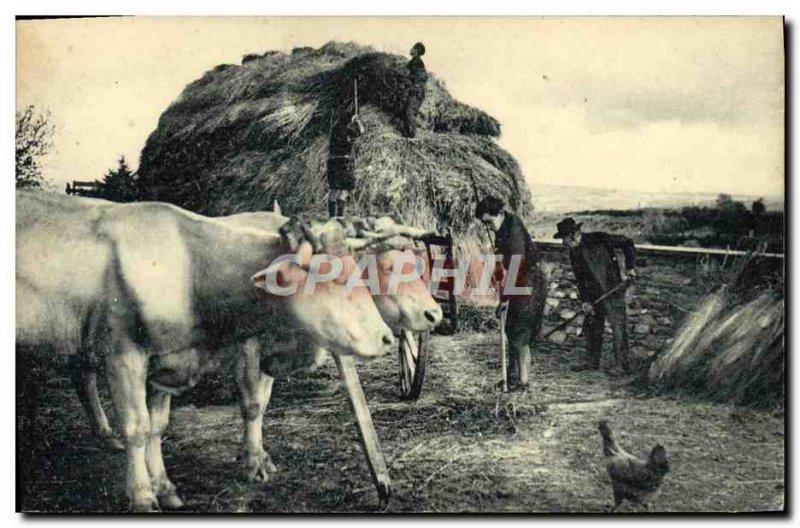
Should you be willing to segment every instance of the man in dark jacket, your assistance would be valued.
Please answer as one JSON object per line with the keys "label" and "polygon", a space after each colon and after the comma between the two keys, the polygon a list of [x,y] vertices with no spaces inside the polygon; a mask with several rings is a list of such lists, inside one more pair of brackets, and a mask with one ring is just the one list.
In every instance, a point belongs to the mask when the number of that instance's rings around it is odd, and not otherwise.
{"label": "man in dark jacket", "polygon": [[412,48],[410,52],[412,57],[407,65],[410,82],[404,113],[404,127],[403,134],[409,138],[414,138],[416,133],[416,126],[415,119],[424,100],[425,96],[425,88],[428,78],[428,76],[425,65],[421,58],[425,53],[425,45],[418,41]]}
{"label": "man in dark jacket", "polygon": [[626,286],[621,287],[594,307],[593,302],[622,283],[636,276],[636,259],[635,246],[631,240],[623,236],[601,232],[581,233],[581,223],[577,223],[571,218],[567,218],[557,224],[557,232],[553,237],[563,239],[564,245],[570,248],[570,259],[577,283],[582,303],[581,309],[586,316],[583,331],[587,339],[587,352],[586,363],[577,367],[576,370],[591,369],[599,369],[600,363],[605,319],[608,319],[612,327],[614,352],[617,363],[625,371],[629,370],[628,343],[628,317],[626,299]]}
{"label": "man in dark jacket", "polygon": [[[540,331],[546,298],[547,284],[546,276],[539,265],[539,254],[525,226],[517,216],[505,210],[503,200],[490,196],[483,199],[477,206],[475,216],[488,228],[495,233],[495,254],[502,256],[502,267],[505,272],[505,280],[501,290],[500,303],[497,309],[498,317],[505,311],[506,319],[505,329],[509,345],[509,380],[518,389],[525,390],[530,382],[530,368],[531,356],[530,347],[534,345]],[[524,294],[519,291],[524,288],[529,289]]]}
{"label": "man in dark jacket", "polygon": [[330,217],[340,217],[345,215],[345,207],[350,193],[355,187],[355,159],[354,148],[356,139],[364,133],[364,127],[356,113],[350,120],[340,119],[331,129],[327,167],[327,176],[329,187],[328,209]]}

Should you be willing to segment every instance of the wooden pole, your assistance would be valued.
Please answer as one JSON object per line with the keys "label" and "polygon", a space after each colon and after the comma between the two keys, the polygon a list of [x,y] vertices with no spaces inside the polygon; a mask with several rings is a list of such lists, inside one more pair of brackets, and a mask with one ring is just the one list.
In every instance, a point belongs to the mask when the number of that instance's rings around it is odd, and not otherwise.
{"label": "wooden pole", "polygon": [[507,339],[505,328],[505,326],[507,315],[507,309],[501,312],[500,320],[501,342],[501,359],[502,381],[502,392],[508,392],[508,362]]}
{"label": "wooden pole", "polygon": [[386,465],[374,427],[364,393],[360,383],[353,358],[349,356],[333,355],[342,380],[347,390],[348,396],[357,424],[362,445],[365,453],[372,478],[381,501],[385,503],[391,497],[391,483]]}
{"label": "wooden pole", "polygon": [[359,115],[358,100],[358,88],[357,79],[354,79],[354,99],[355,115]]}

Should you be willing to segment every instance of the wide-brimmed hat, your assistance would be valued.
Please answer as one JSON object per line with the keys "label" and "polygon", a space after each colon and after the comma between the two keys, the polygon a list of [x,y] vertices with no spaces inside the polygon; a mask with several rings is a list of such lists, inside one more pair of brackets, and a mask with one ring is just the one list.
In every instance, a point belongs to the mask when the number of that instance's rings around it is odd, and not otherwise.
{"label": "wide-brimmed hat", "polygon": [[563,220],[557,224],[557,232],[554,236],[554,238],[564,238],[572,235],[576,231],[580,229],[582,223],[576,223],[572,217],[568,217]]}

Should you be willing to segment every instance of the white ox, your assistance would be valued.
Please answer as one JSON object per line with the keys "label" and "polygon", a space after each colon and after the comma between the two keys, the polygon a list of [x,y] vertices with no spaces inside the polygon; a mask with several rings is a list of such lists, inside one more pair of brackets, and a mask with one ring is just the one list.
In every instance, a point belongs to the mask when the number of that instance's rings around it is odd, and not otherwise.
{"label": "white ox", "polygon": [[[342,226],[335,222],[309,225],[290,222],[289,218],[276,213],[258,212],[233,215],[215,219],[227,225],[273,232],[282,231],[292,247],[299,247],[303,241],[309,241],[316,250],[328,254],[339,254],[342,234],[362,237],[343,241],[351,246],[363,247],[369,244],[377,244],[373,252],[375,268],[366,272],[377,273],[380,294],[373,292],[373,298],[384,321],[391,327],[420,332],[430,331],[442,321],[442,311],[421,279],[410,269],[415,259],[409,239],[424,236],[423,231],[407,226],[398,225],[382,219],[368,226],[374,230],[367,235],[351,222]],[[250,339],[239,345],[240,352],[236,367],[236,377],[240,392],[241,411],[244,422],[244,474],[250,480],[265,480],[276,468],[263,445],[263,416],[270,400],[275,372],[261,372],[261,361],[266,354],[278,355],[287,347],[272,335]],[[96,375],[91,362],[86,362],[76,387],[98,435],[114,448],[123,447],[113,436],[99,399],[96,386]],[[324,357],[325,350],[307,340],[304,344],[297,343],[292,348],[293,356],[303,356],[291,362],[295,365],[306,366]],[[393,273],[407,278],[391,287],[390,283]],[[279,357],[274,363],[282,363]]]}
{"label": "white ox", "polygon": [[[374,268],[364,267],[365,274],[377,274],[378,293],[373,290],[373,298],[385,322],[392,328],[400,328],[416,332],[430,331],[441,322],[443,315],[440,307],[419,275],[415,275],[416,256],[411,249],[408,238],[420,237],[426,234],[421,230],[384,221],[371,225],[374,231],[368,232],[350,223],[344,234],[363,237],[348,240],[350,247],[375,245],[374,252],[368,255],[374,257]],[[277,470],[263,445],[262,434],[263,415],[269,403],[274,378],[271,372],[265,373],[260,370],[263,345],[258,339],[250,339],[242,346],[236,371],[241,394],[241,409],[244,422],[245,462],[244,471],[249,480],[267,480],[269,473]],[[291,222],[289,218],[273,213],[244,213],[226,217],[225,221],[254,227],[259,226],[282,231],[293,246],[309,241],[317,251],[336,254],[342,242],[341,225],[335,221],[309,226]],[[324,349],[312,347],[306,348],[306,356],[310,361],[324,356]],[[403,281],[391,282],[399,277],[406,277]]]}
{"label": "white ox", "polygon": [[[365,287],[346,288],[342,279],[319,284],[312,295],[270,296],[253,287],[265,288],[266,281],[303,286],[310,277],[306,267],[313,251],[308,241],[297,246],[298,263],[285,263],[263,269],[284,251],[280,235],[200,216],[167,204],[153,203],[114,205],[98,200],[62,197],[36,192],[17,192],[16,339],[20,353],[41,351],[99,357],[105,364],[111,396],[121,424],[127,457],[126,486],[133,510],[180,507],[182,503],[166,472],[161,451],[161,436],[168,422],[171,392],[192,384],[214,359],[214,353],[232,342],[240,342],[278,326],[288,326],[303,332],[316,345],[342,355],[373,356],[391,349],[395,341]],[[343,257],[345,275],[356,267],[352,257]]]}

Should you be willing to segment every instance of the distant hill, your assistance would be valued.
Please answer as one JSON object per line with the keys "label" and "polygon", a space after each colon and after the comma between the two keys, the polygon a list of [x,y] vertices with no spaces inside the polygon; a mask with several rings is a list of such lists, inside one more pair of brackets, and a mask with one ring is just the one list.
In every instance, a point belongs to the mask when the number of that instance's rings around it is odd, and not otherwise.
{"label": "distant hill", "polygon": [[627,236],[635,242],[674,246],[728,248],[744,250],[756,249],[766,242],[768,252],[779,253],[785,251],[784,232],[785,217],[783,200],[779,197],[764,197],[765,212],[756,215],[751,211],[752,203],[761,197],[734,195],[732,201],[721,208],[717,202],[718,195],[710,193],[654,193],[623,191],[617,192],[608,190],[577,187],[539,186],[532,189],[534,211],[526,225],[534,239],[552,239],[557,222],[568,216],[583,224],[584,231],[606,231]]}
{"label": "distant hill", "polygon": [[[534,214],[562,213],[584,211],[607,210],[633,210],[643,208],[662,208],[669,209],[690,206],[715,206],[718,193],[671,193],[600,189],[596,188],[547,185],[530,185]],[[784,201],[782,196],[763,196],[767,211],[778,211],[784,209]],[[733,199],[744,203],[749,208],[751,203],[762,196],[734,195]]]}

